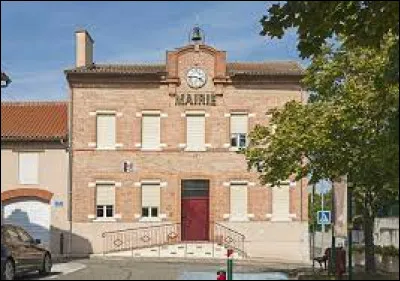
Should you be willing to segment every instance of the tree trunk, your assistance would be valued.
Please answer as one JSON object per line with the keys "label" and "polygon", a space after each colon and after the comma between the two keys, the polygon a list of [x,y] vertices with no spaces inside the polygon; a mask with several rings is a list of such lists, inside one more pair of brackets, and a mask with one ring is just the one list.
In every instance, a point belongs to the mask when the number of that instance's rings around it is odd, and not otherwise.
{"label": "tree trunk", "polygon": [[370,201],[367,195],[365,201],[365,207],[363,212],[364,220],[364,226],[365,248],[365,268],[366,272],[375,272],[376,270],[375,257],[374,250],[374,238],[373,234],[374,228],[374,218],[371,213],[370,211],[371,207],[369,203],[371,203],[371,199]]}

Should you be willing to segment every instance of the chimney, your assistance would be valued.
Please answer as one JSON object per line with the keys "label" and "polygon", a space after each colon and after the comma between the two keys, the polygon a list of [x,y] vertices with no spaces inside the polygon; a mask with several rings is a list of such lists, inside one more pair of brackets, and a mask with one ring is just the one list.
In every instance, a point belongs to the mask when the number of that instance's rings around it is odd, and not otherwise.
{"label": "chimney", "polygon": [[93,64],[93,47],[94,41],[90,35],[86,30],[78,30],[75,32],[76,38],[76,67],[82,67],[89,66]]}

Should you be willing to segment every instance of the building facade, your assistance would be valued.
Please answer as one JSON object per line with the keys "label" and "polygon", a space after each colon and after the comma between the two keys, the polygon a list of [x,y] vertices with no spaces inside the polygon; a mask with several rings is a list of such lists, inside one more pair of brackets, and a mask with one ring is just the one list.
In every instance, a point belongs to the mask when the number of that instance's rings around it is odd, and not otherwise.
{"label": "building facade", "polygon": [[1,199],[2,223],[20,225],[36,239],[40,239],[43,245],[50,249],[54,258],[67,253],[70,227],[68,216],[68,153],[67,149],[68,145],[67,130],[68,126],[67,109],[69,105],[65,102],[2,102],[1,107]]}
{"label": "building facade", "polygon": [[74,253],[101,253],[104,249],[103,232],[174,223],[181,224],[180,237],[182,241],[209,241],[214,223],[218,223],[245,235],[245,250],[248,256],[303,261],[308,261],[307,183],[305,179],[298,182],[288,182],[280,187],[272,188],[260,185],[256,171],[248,170],[245,157],[237,151],[247,145],[247,135],[256,124],[268,125],[269,116],[265,114],[268,109],[282,106],[290,100],[302,101],[300,81],[304,73],[296,62],[228,62],[226,53],[197,40],[173,51],[167,51],[165,64],[93,64],[93,41],[87,31],[76,31],[76,67],[65,71],[70,88],[72,168],[72,211],[74,235],[82,237],[86,244],[73,243]]}

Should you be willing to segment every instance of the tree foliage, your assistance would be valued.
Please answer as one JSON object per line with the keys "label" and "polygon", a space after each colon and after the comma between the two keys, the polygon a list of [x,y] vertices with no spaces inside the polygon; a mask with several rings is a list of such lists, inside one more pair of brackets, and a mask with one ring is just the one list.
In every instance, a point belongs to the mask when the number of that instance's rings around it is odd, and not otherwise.
{"label": "tree foliage", "polygon": [[262,17],[261,21],[263,29],[260,35],[266,35],[270,37],[282,38],[286,30],[290,28],[297,28],[298,38],[298,48],[303,58],[319,55],[323,46],[331,39],[337,37],[345,38],[346,39],[342,42],[350,47],[370,47],[379,48],[382,40],[385,35],[389,33],[399,34],[399,1],[287,1],[274,4],[268,9],[268,14]]}
{"label": "tree foliage", "polygon": [[382,205],[391,200],[398,199],[399,171],[399,77],[398,61],[399,35],[399,2],[377,1],[293,1],[283,3],[275,4],[268,10],[269,14],[261,20],[263,27],[262,35],[281,38],[288,28],[297,28],[300,56],[311,58],[311,64],[305,75],[304,85],[311,94],[309,103],[303,104],[293,101],[285,104],[283,108],[274,111],[268,126],[258,126],[249,134],[250,144],[245,151],[249,167],[257,166],[263,183],[276,183],[293,175],[298,179],[311,174],[311,183],[324,179],[334,180],[343,175],[349,175],[355,186],[353,191],[358,205],[362,206],[362,211],[367,250],[366,270],[374,270],[373,262],[373,221]]}

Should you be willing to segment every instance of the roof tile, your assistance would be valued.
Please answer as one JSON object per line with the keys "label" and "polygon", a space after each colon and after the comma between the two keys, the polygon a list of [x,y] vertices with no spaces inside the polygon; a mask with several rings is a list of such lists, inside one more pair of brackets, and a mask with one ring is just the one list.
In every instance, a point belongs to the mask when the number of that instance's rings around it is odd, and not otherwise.
{"label": "roof tile", "polygon": [[1,107],[1,140],[33,140],[40,141],[66,139],[68,132],[68,107],[66,102],[2,102]]}

